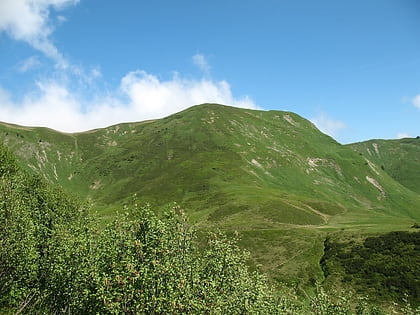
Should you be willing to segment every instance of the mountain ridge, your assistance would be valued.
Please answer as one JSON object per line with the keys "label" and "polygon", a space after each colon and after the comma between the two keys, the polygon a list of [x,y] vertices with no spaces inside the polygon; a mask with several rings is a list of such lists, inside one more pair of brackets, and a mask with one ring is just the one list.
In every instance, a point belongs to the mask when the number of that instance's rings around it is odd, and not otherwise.
{"label": "mountain ridge", "polygon": [[[215,220],[231,212],[216,204],[198,202],[197,195],[209,194],[214,200],[223,201],[231,208],[244,209],[245,203],[236,201],[238,194],[252,205],[252,189],[260,190],[259,194],[268,194],[284,208],[292,207],[301,214],[302,224],[312,223],[320,224],[330,215],[333,207],[339,212],[346,208],[384,209],[389,212],[392,205],[405,203],[397,196],[387,197],[389,191],[404,191],[379,166],[362,155],[356,153],[351,145],[343,146],[330,137],[319,132],[312,123],[292,112],[247,110],[212,104],[205,104],[196,106],[159,120],[120,124],[79,133],[68,134],[41,127],[22,127],[2,124],[2,137],[5,144],[15,148],[17,156],[33,171],[39,171],[51,181],[56,182],[101,205],[110,205],[125,200],[135,193],[146,202],[158,203],[176,201],[193,208],[203,207],[219,207],[208,217]],[[16,130],[16,137],[9,137],[5,129]],[[279,202],[286,194],[291,196],[287,203]],[[405,192],[407,200],[416,199],[413,194]],[[312,200],[333,202],[321,206]],[[292,217],[288,223],[295,223]],[[135,175],[136,181],[129,179]],[[29,138],[25,141],[23,133]]]}
{"label": "mountain ridge", "polygon": [[419,136],[415,138],[409,138],[385,140],[381,139],[374,139],[362,142],[351,144],[349,146],[358,152],[364,154],[376,164],[380,166],[384,170],[393,178],[406,187],[417,193],[420,193],[420,185],[418,185],[418,180],[420,177],[420,141]]}
{"label": "mountain ridge", "polygon": [[288,281],[294,279],[309,286],[324,276],[318,263],[323,253],[325,236],[332,231],[362,231],[374,233],[408,228],[420,219],[420,195],[395,180],[377,162],[348,145],[343,145],[321,132],[309,121],[292,112],[248,110],[213,104],[195,106],[160,120],[119,124],[82,133],[66,134],[43,128],[18,129],[10,125],[0,124],[0,138],[16,155],[21,165],[29,171],[40,173],[49,181],[60,185],[66,190],[90,202],[93,210],[98,212],[105,221],[130,202],[136,193],[139,203],[151,203],[158,211],[174,201],[183,206],[198,229],[221,229],[229,232],[238,230],[241,235],[241,245],[252,253],[252,264],[259,265],[276,281]]}

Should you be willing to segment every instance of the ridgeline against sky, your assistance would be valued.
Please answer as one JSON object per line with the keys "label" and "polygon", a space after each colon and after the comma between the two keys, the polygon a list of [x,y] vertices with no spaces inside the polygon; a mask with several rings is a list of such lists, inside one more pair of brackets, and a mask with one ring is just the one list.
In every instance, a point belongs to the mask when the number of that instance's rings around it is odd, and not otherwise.
{"label": "ridgeline against sky", "polygon": [[390,1],[384,0],[342,2],[332,1],[205,1],[158,1],[149,2],[128,0],[124,2],[75,0],[2,0],[0,7],[0,120],[25,125],[46,126],[63,131],[80,131],[122,122],[164,117],[196,104],[211,102],[247,108],[287,110],[295,112],[311,120],[323,131],[343,143],[379,138],[414,137],[419,134],[420,108],[420,3],[415,0]]}

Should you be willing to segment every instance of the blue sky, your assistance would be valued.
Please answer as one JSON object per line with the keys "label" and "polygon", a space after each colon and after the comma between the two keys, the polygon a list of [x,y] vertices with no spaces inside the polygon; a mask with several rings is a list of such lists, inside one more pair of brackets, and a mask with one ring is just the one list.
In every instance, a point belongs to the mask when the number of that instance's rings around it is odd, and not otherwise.
{"label": "blue sky", "polygon": [[87,130],[120,122],[160,118],[199,103],[217,102],[240,107],[293,111],[310,120],[342,144],[376,138],[394,138],[420,135],[420,2],[416,0],[310,1],[292,0],[202,0],[158,0],[150,1],[128,0],[0,0],[0,120],[25,125],[46,126],[66,132]]}

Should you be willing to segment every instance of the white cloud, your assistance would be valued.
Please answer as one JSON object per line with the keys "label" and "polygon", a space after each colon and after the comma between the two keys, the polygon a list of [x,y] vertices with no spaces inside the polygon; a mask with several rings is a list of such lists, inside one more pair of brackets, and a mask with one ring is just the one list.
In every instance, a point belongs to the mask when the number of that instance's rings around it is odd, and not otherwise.
{"label": "white cloud", "polygon": [[208,75],[210,71],[211,68],[205,56],[201,54],[196,54],[191,58],[193,59],[193,63],[205,74]]}
{"label": "white cloud", "polygon": [[83,98],[70,92],[69,88],[64,85],[54,81],[38,83],[37,88],[37,93],[23,97],[20,103],[12,103],[7,91],[0,89],[0,120],[27,126],[43,126],[66,132],[82,131],[106,126],[121,122],[136,121],[159,118],[169,115],[196,104],[207,103],[218,103],[246,108],[257,108],[256,104],[248,97],[238,98],[233,96],[229,85],[226,81],[194,80],[186,80],[176,76],[170,80],[162,81],[155,76],[142,71],[135,71],[129,73],[122,78],[120,85],[114,95],[123,95],[119,98],[104,95],[99,96],[93,101],[85,102]]}
{"label": "white cloud", "polygon": [[216,82],[208,80],[185,80],[180,78],[176,75],[172,80],[162,82],[155,76],[142,71],[129,72],[122,80],[121,88],[129,97],[131,102],[131,106],[144,114],[149,113],[160,116],[176,112],[194,104],[209,103],[221,103],[239,107],[252,108],[256,108],[256,105],[247,97],[240,99],[234,98],[231,92],[229,84],[225,81]]}
{"label": "white cloud", "polygon": [[37,67],[41,64],[37,56],[31,56],[23,61],[19,66],[19,71],[22,72],[26,72]]}
{"label": "white cloud", "polygon": [[[55,61],[59,67],[66,68],[67,64],[66,60],[54,45],[49,38],[54,29],[49,19],[50,9],[61,10],[68,6],[77,4],[80,0],[0,0],[0,30],[8,33],[13,39],[23,41],[29,44],[36,49],[42,52],[47,56]],[[62,22],[61,18],[58,19]]]}
{"label": "white cloud", "polygon": [[420,94],[419,94],[415,96],[412,100],[413,105],[418,108],[420,109]]}
{"label": "white cloud", "polygon": [[[176,73],[172,79],[162,81],[155,76],[142,71],[132,71],[122,78],[120,84],[112,93],[119,96],[110,96],[105,92],[88,101],[76,91],[87,91],[94,87],[102,76],[100,67],[94,67],[86,70],[84,67],[70,64],[52,42],[51,36],[56,26],[67,21],[63,15],[57,15],[54,22],[51,17],[51,11],[59,11],[69,6],[78,4],[79,0],[0,0],[0,33],[5,32],[13,39],[27,43],[54,61],[57,68],[54,77],[60,79],[38,82],[34,91],[21,97],[19,101],[15,101],[16,97],[0,87],[0,120],[22,125],[43,126],[66,132],[82,131],[127,121],[138,121],[163,117],[200,103],[218,103],[247,108],[258,108],[249,97],[238,98],[233,96],[229,84],[225,81],[215,81],[206,79],[196,80],[183,79]],[[204,55],[198,54],[192,57],[194,64],[207,76],[211,68]],[[30,57],[20,63],[18,71],[25,72],[40,65],[38,57]]]}
{"label": "white cloud", "polygon": [[317,117],[311,119],[311,120],[316,126],[319,129],[324,133],[333,137],[336,137],[339,131],[345,128],[346,128],[346,126],[344,122],[337,120],[335,120],[329,117],[324,113],[320,113]]}
{"label": "white cloud", "polygon": [[62,24],[67,21],[67,18],[61,15],[59,16],[57,16],[57,21],[59,25]]}
{"label": "white cloud", "polygon": [[89,76],[93,78],[100,78],[102,77],[102,73],[99,67],[95,67],[91,69]]}
{"label": "white cloud", "polygon": [[[0,103],[2,107],[11,107],[12,105],[11,101],[10,100],[11,95],[10,94],[7,90],[3,89],[0,85]],[[0,118],[1,120],[1,115]]]}
{"label": "white cloud", "polygon": [[404,132],[401,132],[397,134],[397,138],[399,139],[406,138],[410,138],[410,135],[409,134]]}

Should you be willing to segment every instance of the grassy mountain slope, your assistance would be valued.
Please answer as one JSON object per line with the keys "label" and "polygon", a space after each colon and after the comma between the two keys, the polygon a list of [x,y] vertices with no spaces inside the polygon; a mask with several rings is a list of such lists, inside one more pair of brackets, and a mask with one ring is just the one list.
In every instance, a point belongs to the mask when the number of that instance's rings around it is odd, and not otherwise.
{"label": "grassy mountain slope", "polygon": [[241,224],[253,217],[253,226],[276,226],[280,223],[317,225],[326,223],[332,216],[354,210],[373,211],[378,215],[387,215],[416,218],[419,197],[396,183],[376,164],[321,133],[308,121],[292,113],[273,111],[266,112],[239,109],[218,105],[209,104],[194,107],[161,120],[138,123],[124,124],[77,134],[65,134],[42,128],[27,128],[3,124],[0,131],[6,145],[10,146],[27,166],[42,173],[51,181],[56,181],[69,190],[90,199],[99,207],[111,207],[119,204],[136,193],[143,200],[159,205],[177,201],[193,212],[198,221],[221,222],[226,225]]}
{"label": "grassy mountain slope", "polygon": [[353,149],[362,154],[368,159],[386,171],[390,176],[403,185],[415,192],[420,193],[420,138],[403,138],[405,139],[391,140],[371,140],[364,142],[357,143],[349,145]]}
{"label": "grassy mountain slope", "polygon": [[283,280],[297,279],[303,283],[311,283],[322,276],[319,260],[323,252],[323,242],[328,231],[340,229],[364,229],[383,231],[405,228],[420,218],[420,196],[397,182],[376,164],[347,146],[341,145],[315,128],[313,124],[294,113],[277,111],[260,111],[240,109],[214,104],[207,104],[192,107],[184,111],[160,120],[122,124],[77,134],[64,134],[44,128],[29,128],[0,123],[0,137],[16,154],[25,167],[43,174],[50,182],[57,182],[66,189],[92,201],[93,205],[104,217],[109,216],[136,193],[140,201],[159,206],[175,201],[182,205],[199,228],[206,229],[240,230],[242,238],[241,244],[253,253],[253,263],[262,265],[272,278]]}

